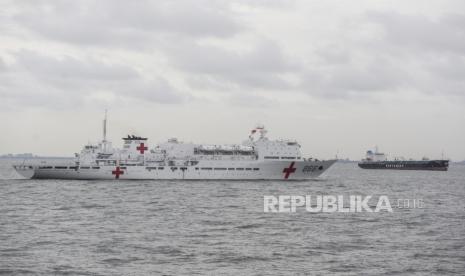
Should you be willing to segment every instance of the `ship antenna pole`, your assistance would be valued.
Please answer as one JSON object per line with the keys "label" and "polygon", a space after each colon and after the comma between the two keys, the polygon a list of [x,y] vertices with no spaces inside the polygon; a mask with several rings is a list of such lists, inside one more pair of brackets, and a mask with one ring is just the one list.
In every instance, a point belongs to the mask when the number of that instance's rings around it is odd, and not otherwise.
{"label": "ship antenna pole", "polygon": [[105,116],[103,122],[103,141],[106,142],[106,137],[107,121],[107,109],[105,109]]}
{"label": "ship antenna pole", "polygon": [[106,131],[107,133],[107,109],[105,109],[105,116],[103,122],[103,142],[102,140],[103,147],[103,151],[106,152],[107,148]]}

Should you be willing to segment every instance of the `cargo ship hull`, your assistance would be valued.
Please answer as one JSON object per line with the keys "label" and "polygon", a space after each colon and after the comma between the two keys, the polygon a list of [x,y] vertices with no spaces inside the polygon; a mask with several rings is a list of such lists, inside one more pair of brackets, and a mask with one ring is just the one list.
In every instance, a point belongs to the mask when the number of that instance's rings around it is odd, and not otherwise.
{"label": "cargo ship hull", "polygon": [[420,161],[363,161],[357,164],[359,167],[365,169],[381,169],[402,170],[420,170],[443,171],[448,171],[449,160],[422,160]]}

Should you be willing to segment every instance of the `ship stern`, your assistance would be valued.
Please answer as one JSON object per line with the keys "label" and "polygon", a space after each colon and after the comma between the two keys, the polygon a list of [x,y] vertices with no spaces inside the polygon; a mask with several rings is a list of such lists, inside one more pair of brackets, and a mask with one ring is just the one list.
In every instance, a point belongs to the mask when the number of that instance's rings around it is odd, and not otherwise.
{"label": "ship stern", "polygon": [[34,176],[35,172],[35,170],[33,166],[21,165],[13,165],[13,167],[17,173],[21,175],[21,176],[25,178],[30,179]]}

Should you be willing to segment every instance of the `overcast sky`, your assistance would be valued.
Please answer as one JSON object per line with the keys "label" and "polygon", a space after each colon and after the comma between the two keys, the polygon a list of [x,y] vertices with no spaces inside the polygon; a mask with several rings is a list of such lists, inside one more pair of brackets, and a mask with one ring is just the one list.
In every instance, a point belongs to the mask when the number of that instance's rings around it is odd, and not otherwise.
{"label": "overcast sky", "polygon": [[209,143],[240,143],[257,123],[264,123],[272,138],[294,138],[301,142],[304,154],[318,158],[347,157],[359,160],[367,149],[376,145],[391,156],[440,158],[442,153],[455,160],[465,160],[465,1],[371,1],[275,1],[255,0],[233,1],[172,1],[103,1],[17,1],[0,0],[0,154],[30,152],[42,155],[70,156],[88,142],[101,139],[101,122],[105,108],[109,109],[109,136],[117,146],[126,134],[147,135],[153,144],[174,136],[185,141]]}

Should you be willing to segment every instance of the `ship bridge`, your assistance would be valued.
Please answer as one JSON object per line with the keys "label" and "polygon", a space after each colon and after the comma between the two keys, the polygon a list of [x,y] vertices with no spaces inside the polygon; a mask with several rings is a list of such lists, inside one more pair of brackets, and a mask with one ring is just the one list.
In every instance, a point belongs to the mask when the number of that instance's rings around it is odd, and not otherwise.
{"label": "ship bridge", "polygon": [[268,132],[263,125],[259,125],[254,129],[252,130],[249,136],[249,140],[245,141],[243,144],[253,147],[259,159],[264,160],[278,160],[282,159],[291,160],[296,160],[301,159],[300,145],[297,141],[293,140],[270,140],[266,135]]}

